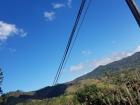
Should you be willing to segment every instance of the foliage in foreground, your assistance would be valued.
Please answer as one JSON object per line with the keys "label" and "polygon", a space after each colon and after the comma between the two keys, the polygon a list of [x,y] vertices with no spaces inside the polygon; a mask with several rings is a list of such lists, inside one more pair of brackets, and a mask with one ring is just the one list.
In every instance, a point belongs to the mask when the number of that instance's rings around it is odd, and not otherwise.
{"label": "foliage in foreground", "polygon": [[3,73],[1,69],[0,70],[0,94],[2,94],[2,90],[1,87],[3,79]]}
{"label": "foliage in foreground", "polygon": [[[77,98],[79,102],[84,104],[85,105],[140,105],[140,87],[139,72],[133,71],[135,72],[130,71],[126,71],[119,74],[115,74],[114,76],[110,75],[109,75],[106,77],[102,78],[104,82],[108,84],[108,87],[97,87],[97,85],[94,85],[88,86],[80,90],[76,93]],[[110,88],[110,84],[114,84],[115,86],[114,88]]]}
{"label": "foliage in foreground", "polygon": [[0,99],[2,102],[0,105],[140,105],[140,71],[135,71],[137,70],[131,71],[133,70],[129,71],[123,71],[118,73],[112,74],[107,74],[102,77],[98,80],[90,79],[87,80],[83,80],[77,83],[73,84],[73,86],[69,87],[64,94],[58,97],[53,98],[49,99],[26,99],[26,100],[18,98],[12,97],[11,98],[11,99],[5,96]]}

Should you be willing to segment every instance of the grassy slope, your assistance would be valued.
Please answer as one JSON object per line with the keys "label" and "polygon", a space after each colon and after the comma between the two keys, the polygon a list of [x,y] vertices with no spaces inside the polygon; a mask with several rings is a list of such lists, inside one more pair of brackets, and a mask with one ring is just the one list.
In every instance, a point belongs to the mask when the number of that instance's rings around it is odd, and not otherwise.
{"label": "grassy slope", "polygon": [[[125,85],[129,83],[131,83],[134,87],[136,84],[139,89],[140,87],[139,80],[140,72],[132,71],[124,71],[120,73],[110,74],[102,77],[98,80],[94,79],[90,79],[78,81],[71,82],[73,83],[65,90],[65,93],[57,97],[52,98],[48,99],[28,99],[24,100],[19,98],[15,98],[13,97],[10,99],[6,100],[5,96],[5,101],[9,102],[3,105],[80,105],[76,97],[76,93],[81,90],[85,88],[85,87],[89,87],[93,85],[93,84],[97,86],[98,89],[100,89],[100,93],[101,93],[107,96],[105,97],[110,97],[110,94],[117,92],[119,98],[120,93],[118,92],[122,91],[122,93],[126,90],[126,89]],[[131,91],[129,91],[133,93],[135,92]],[[136,81],[135,82],[135,83],[132,82]],[[125,90],[121,90],[124,89],[125,89]],[[123,97],[125,97],[124,95]]]}
{"label": "grassy slope", "polygon": [[[75,97],[77,92],[82,89],[83,89],[88,86],[89,87],[92,85],[96,85],[97,88],[100,89],[101,93],[106,94],[108,93],[111,94],[110,92],[118,92],[118,91],[121,87],[126,88],[126,84],[133,85],[137,85],[137,89],[138,88],[140,87],[139,78],[139,72],[135,72],[140,70],[140,52],[119,61],[114,62],[104,66],[100,66],[100,67],[96,69],[92,72],[71,82],[63,84],[60,84],[56,86],[52,87],[46,87],[37,91],[29,92],[26,93],[21,91],[13,92],[3,95],[3,97],[0,97],[0,102],[3,101],[4,105],[47,105],[56,105],[57,102],[57,105],[74,105],[78,104],[78,103]],[[94,75],[98,75],[99,76],[98,79],[93,79]],[[112,75],[112,72],[110,75],[110,71],[115,71]],[[132,90],[131,88],[131,92],[134,93]],[[135,88],[135,87],[130,86],[130,87]],[[137,84],[134,83],[136,82]],[[1,105],[2,105],[2,103],[0,104]]]}

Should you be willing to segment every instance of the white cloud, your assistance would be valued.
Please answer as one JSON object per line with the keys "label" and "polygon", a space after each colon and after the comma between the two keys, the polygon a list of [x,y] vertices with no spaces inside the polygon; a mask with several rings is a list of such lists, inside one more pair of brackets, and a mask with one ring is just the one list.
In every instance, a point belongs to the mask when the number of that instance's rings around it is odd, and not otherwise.
{"label": "white cloud", "polygon": [[69,70],[70,71],[74,72],[75,71],[88,70],[86,71],[92,70],[96,68],[101,65],[105,65],[113,62],[116,61],[120,60],[124,58],[132,55],[137,52],[140,52],[140,45],[135,48],[128,51],[121,52],[117,52],[110,55],[111,56],[104,57],[100,59],[92,60],[87,62],[83,62],[79,64],[71,66]]}
{"label": "white cloud", "polygon": [[105,65],[115,61],[117,61],[121,59],[131,55],[129,52],[118,52],[120,53],[115,53],[110,56],[96,60],[93,60],[92,63],[93,68],[95,68],[101,65]]}
{"label": "white cloud", "polygon": [[69,70],[72,72],[78,71],[83,69],[84,65],[82,64],[79,64],[71,66]]}
{"label": "white cloud", "polygon": [[[55,9],[59,9],[64,7],[68,7],[71,8],[72,6],[72,0],[67,0],[66,3],[52,3],[52,8]],[[51,21],[55,19],[55,17],[56,13],[54,11],[50,11],[49,13],[49,11],[45,11],[44,13],[44,17],[49,21]]]}
{"label": "white cloud", "polygon": [[28,34],[24,32],[23,29],[21,29],[17,28],[15,24],[12,24],[6,23],[2,21],[0,21],[0,41],[4,41],[8,39],[10,37],[16,35],[20,35],[22,37],[26,35]]}
{"label": "white cloud", "polygon": [[66,6],[64,5],[66,4],[61,3],[52,3],[53,9],[58,9]]}
{"label": "white cloud", "polygon": [[117,61],[129,56],[133,55],[135,53],[140,51],[140,45],[138,46],[134,49],[128,51],[120,52],[116,53],[118,52],[112,54],[112,55],[104,58],[92,61],[92,65],[94,69],[95,68],[101,65],[105,65],[111,63],[115,61]]}
{"label": "white cloud", "polygon": [[52,21],[55,17],[55,12],[51,11],[52,12],[46,12],[48,11],[44,12],[44,17],[48,19],[50,21]]}
{"label": "white cloud", "polygon": [[140,45],[136,47],[136,49],[131,53],[140,52]]}
{"label": "white cloud", "polygon": [[52,3],[53,9],[57,9],[65,7],[67,7],[71,8],[72,6],[72,0],[67,0],[67,1],[66,5],[65,3]]}
{"label": "white cloud", "polygon": [[26,37],[27,36],[27,32],[26,32],[22,29],[18,29],[18,35],[19,33],[21,37]]}
{"label": "white cloud", "polygon": [[68,7],[70,7],[71,9],[72,5],[72,0],[68,0],[67,3]]}

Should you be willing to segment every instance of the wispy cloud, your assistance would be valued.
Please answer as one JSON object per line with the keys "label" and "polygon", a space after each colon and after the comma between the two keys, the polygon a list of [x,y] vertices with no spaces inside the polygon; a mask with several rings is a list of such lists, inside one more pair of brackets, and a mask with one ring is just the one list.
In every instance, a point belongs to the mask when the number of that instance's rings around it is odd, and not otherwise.
{"label": "wispy cloud", "polygon": [[77,64],[70,67],[69,71],[72,72],[84,70],[88,70],[86,69],[91,70],[92,70],[96,68],[101,65],[105,65],[113,62],[116,61],[120,60],[124,58],[132,55],[137,52],[140,52],[140,45],[135,48],[128,51],[121,52],[117,52],[110,55],[111,56],[104,57],[100,59],[92,60],[90,61]]}
{"label": "wispy cloud", "polygon": [[51,12],[46,11],[45,13],[44,11],[44,17],[47,18],[48,21],[51,21],[55,19],[55,12],[51,11]]}
{"label": "wispy cloud", "polygon": [[22,36],[20,37],[24,37],[28,34],[27,33],[23,31],[25,30],[18,28],[17,28],[15,24],[11,24],[1,21],[0,22],[0,41],[5,41],[10,37],[17,35]]}
{"label": "wispy cloud", "polygon": [[136,47],[134,51],[131,52],[131,55],[136,52],[140,52],[140,45]]}
{"label": "wispy cloud", "polygon": [[68,0],[67,3],[68,7],[70,7],[71,9],[72,5],[72,0]]}
{"label": "wispy cloud", "polygon": [[52,3],[53,9],[58,9],[66,6],[64,5],[66,4],[61,3]]}
{"label": "wispy cloud", "polygon": [[79,64],[71,66],[69,70],[72,72],[78,71],[83,69],[84,65],[82,64]]}
{"label": "wispy cloud", "polygon": [[27,36],[27,32],[26,32],[22,29],[18,29],[18,35],[19,33],[21,37],[26,37]]}
{"label": "wispy cloud", "polygon": [[63,7],[67,8],[67,7],[71,8],[72,6],[72,0],[66,0],[66,2],[64,3],[52,3],[52,11],[45,11],[44,13],[44,17],[49,21],[51,21],[55,19],[56,17],[56,13],[54,12],[56,9],[65,8]]}
{"label": "wispy cloud", "polygon": [[92,51],[88,50],[84,50],[80,53],[82,53],[82,55],[87,56],[87,55],[91,55],[92,53]]}
{"label": "wispy cloud", "polygon": [[94,68],[95,68],[101,65],[105,65],[115,61],[117,61],[121,59],[129,56],[133,54],[132,53],[126,52],[117,52],[119,53],[114,53],[110,56],[96,60],[91,61],[91,63],[93,67]]}
{"label": "wispy cloud", "polygon": [[67,2],[65,3],[52,3],[53,9],[58,9],[64,7],[70,7],[71,9],[72,5],[72,0],[67,0]]}
{"label": "wispy cloud", "polygon": [[137,48],[131,50],[122,52],[118,52],[114,53],[107,57],[106,57],[96,60],[91,61],[92,63],[93,68],[95,68],[101,65],[105,65],[115,61],[117,61],[129,56],[133,55],[135,53],[140,51],[140,46],[135,47]]}

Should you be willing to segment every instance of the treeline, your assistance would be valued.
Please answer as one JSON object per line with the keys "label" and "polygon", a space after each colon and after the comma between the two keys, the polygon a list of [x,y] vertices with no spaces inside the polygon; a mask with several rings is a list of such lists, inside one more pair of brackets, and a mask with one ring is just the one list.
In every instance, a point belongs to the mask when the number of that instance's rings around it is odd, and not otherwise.
{"label": "treeline", "polygon": [[88,79],[83,81],[77,82],[79,83],[74,85],[62,95],[58,97],[56,97],[49,99],[30,99],[26,100],[12,97],[8,99],[8,95],[7,97],[1,97],[4,101],[1,105],[140,105],[140,71],[138,70],[127,70],[112,74],[108,73],[105,73],[104,76],[103,76],[97,80],[92,79]]}

